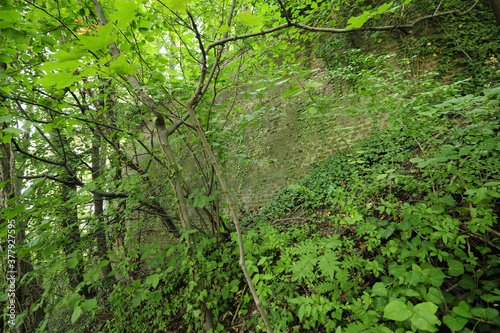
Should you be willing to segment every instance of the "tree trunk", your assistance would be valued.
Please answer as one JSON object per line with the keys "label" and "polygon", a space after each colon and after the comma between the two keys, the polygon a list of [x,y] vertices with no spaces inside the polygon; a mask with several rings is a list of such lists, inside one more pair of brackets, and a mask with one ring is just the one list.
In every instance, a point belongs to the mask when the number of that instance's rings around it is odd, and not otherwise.
{"label": "tree trunk", "polygon": [[[37,310],[33,311],[31,306],[41,298],[43,291],[36,279],[21,281],[25,275],[33,271],[33,267],[28,254],[21,259],[16,257],[14,251],[14,256],[7,258],[15,260],[15,268],[7,268],[7,262],[2,265],[2,278],[8,278],[7,271],[13,271],[15,278],[14,283],[15,289],[15,297],[7,299],[7,303],[14,299],[16,317],[24,311],[28,312],[24,319],[23,324],[11,331],[19,333],[30,332],[36,331],[34,330],[44,318],[44,314],[41,305]],[[6,208],[10,205],[7,204],[8,200],[20,195],[17,181],[15,181],[15,161],[14,152],[11,143],[1,143],[0,145],[0,183],[7,182],[0,190],[0,208]],[[23,244],[25,240],[25,221],[20,219],[17,223],[10,221],[17,227],[7,230],[16,230],[15,234],[8,233],[4,240],[15,240],[15,245],[19,246]],[[7,322],[0,320],[0,328],[4,328],[6,332],[12,327],[8,321],[15,318],[7,316]],[[7,253],[8,244],[4,244],[2,239],[0,252]],[[2,129],[7,127],[7,123],[3,123]],[[3,217],[0,217],[0,223],[3,223]]]}
{"label": "tree trunk", "polygon": [[[104,210],[103,203],[104,201],[102,196],[94,192],[94,214],[97,226],[96,231],[96,238],[98,253],[100,260],[109,260],[107,252],[108,252],[108,248],[105,229],[103,228],[105,223],[103,216]],[[94,133],[94,138],[92,142],[92,178],[94,182],[98,182],[98,178],[102,175],[100,151],[101,143],[101,139],[99,131],[95,130]],[[107,280],[112,270],[110,263],[109,263],[101,268],[101,273],[105,281]]]}
{"label": "tree trunk", "polygon": [[[142,90],[142,87],[135,75],[127,75],[128,80],[133,89],[139,92],[139,96],[142,103],[152,111],[153,115],[157,117],[156,124],[161,149],[170,165],[170,170],[171,174],[169,178],[174,190],[179,210],[180,217],[183,224],[187,231],[192,230],[191,222],[189,218],[187,206],[181,181],[179,168],[176,163],[175,156],[169,144],[169,135],[173,132],[166,129],[165,118],[162,113],[158,104]],[[208,331],[215,328],[213,317],[210,309],[206,306],[206,302],[200,301],[201,307],[204,313],[204,330]],[[102,27],[108,23],[103,11],[101,3],[97,0],[93,0],[94,7]],[[110,54],[116,59],[121,53],[116,43],[114,42],[109,45]],[[189,235],[189,246],[192,250],[194,245],[193,236]],[[201,279],[196,280],[201,281]]]}

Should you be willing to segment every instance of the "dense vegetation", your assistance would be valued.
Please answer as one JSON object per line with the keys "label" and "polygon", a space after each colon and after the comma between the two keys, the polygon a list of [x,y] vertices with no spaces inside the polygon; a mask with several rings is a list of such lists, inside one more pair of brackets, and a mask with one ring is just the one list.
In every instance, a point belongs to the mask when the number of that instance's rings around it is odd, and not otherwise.
{"label": "dense vegetation", "polygon": [[[182,332],[187,331],[366,332],[492,332],[500,330],[500,237],[500,32],[488,1],[374,1],[352,0],[241,3],[194,1],[66,1],[4,1],[0,6],[0,45],[1,205],[2,292],[2,329],[20,332]],[[271,84],[288,84],[288,89],[281,98],[291,98],[301,104],[304,131],[317,131],[315,123],[335,130],[347,146],[317,165],[308,177],[283,189],[261,210],[238,214],[226,183],[220,161],[233,160],[242,165],[254,162],[234,148],[245,127],[262,121],[258,111],[234,118],[234,101],[222,93],[241,90],[243,82],[263,96]],[[336,127],[336,114],[387,118],[387,127],[354,144]],[[324,79],[313,76],[307,64],[312,52],[323,59],[327,70]],[[140,235],[157,222],[166,229],[161,243],[148,242]],[[188,160],[197,168],[192,174],[182,171]],[[322,85],[332,85],[333,95],[325,95]],[[191,217],[195,211],[204,222],[198,226]]]}

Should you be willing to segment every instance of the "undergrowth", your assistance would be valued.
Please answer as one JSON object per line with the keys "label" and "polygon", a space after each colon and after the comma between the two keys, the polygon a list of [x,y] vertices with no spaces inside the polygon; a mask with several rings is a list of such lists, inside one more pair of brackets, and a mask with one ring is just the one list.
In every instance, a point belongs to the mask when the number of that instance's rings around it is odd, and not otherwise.
{"label": "undergrowth", "polygon": [[[500,249],[498,215],[500,208],[500,111],[499,107],[500,87],[483,90],[481,94],[464,96],[455,93],[454,87],[441,87],[407,100],[389,119],[390,126],[347,150],[325,160],[305,179],[284,189],[259,212],[245,219],[244,245],[246,252],[246,264],[276,332],[492,332],[500,329],[499,300]],[[217,243],[216,239],[201,239],[193,257],[182,243],[165,251],[157,251],[153,245],[141,258],[149,258],[150,274],[143,284],[126,287],[115,286],[109,298],[103,299],[101,313],[86,319],[102,332],[164,332],[175,326],[175,331],[198,331],[203,323],[199,300],[207,300],[218,325],[215,331],[264,331],[263,326],[238,265],[238,252],[235,233],[226,232],[225,240]],[[195,275],[194,266],[197,270],[198,282],[185,277]],[[115,313],[112,319],[106,313]]]}

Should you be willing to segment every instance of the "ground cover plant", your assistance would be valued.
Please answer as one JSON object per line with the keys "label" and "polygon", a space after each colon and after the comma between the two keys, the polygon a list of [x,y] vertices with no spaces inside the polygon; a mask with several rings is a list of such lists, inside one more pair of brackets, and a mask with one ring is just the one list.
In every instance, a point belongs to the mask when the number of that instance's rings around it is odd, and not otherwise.
{"label": "ground cover plant", "polygon": [[[246,264],[259,294],[266,302],[275,331],[309,332],[492,332],[500,328],[500,318],[497,305],[500,299],[499,281],[500,253],[498,216],[500,195],[500,136],[500,87],[484,89],[479,95],[456,95],[459,87],[437,86],[427,94],[410,99],[392,114],[389,127],[319,164],[306,179],[283,190],[260,211],[246,217],[243,241],[247,251]],[[238,255],[235,232],[225,231],[222,244],[215,238],[203,240],[194,258],[182,246],[154,256],[149,265],[164,264],[164,268],[153,271],[143,284],[132,290],[114,289],[108,301],[120,313],[121,297],[127,297],[132,309],[143,314],[138,318],[125,309],[121,317],[106,322],[104,331],[117,332],[128,329],[133,322],[134,332],[153,326],[160,332],[170,325],[186,330],[197,326],[189,309],[198,298],[208,297],[220,324],[218,330],[225,331],[228,327],[248,331],[264,330],[244,282],[244,278],[234,262]],[[195,266],[205,278],[203,289],[196,283],[183,284],[183,275],[194,273],[188,268]],[[186,265],[189,260],[195,260],[197,265]]]}

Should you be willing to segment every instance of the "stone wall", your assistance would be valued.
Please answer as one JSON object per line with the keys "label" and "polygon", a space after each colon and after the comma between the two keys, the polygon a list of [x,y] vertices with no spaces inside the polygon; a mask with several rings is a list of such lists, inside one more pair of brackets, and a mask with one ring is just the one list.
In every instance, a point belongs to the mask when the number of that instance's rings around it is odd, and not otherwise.
{"label": "stone wall", "polygon": [[[309,175],[315,164],[337,151],[346,149],[357,140],[370,135],[371,131],[385,126],[385,117],[383,111],[371,116],[353,113],[345,110],[353,107],[352,104],[337,101],[332,97],[337,95],[338,82],[332,83],[327,76],[323,61],[315,56],[313,50],[305,62],[316,72],[305,79],[310,82],[321,83],[315,90],[316,98],[320,99],[323,106],[315,115],[307,111],[311,101],[307,102],[307,94],[303,92],[290,98],[281,98],[290,85],[275,83],[283,80],[276,80],[250,97],[244,92],[254,92],[256,88],[246,83],[236,84],[236,91],[227,91],[219,96],[216,104],[234,104],[233,116],[223,126],[231,128],[234,136],[228,143],[232,152],[226,160],[221,160],[234,202],[239,212],[251,212],[260,209],[282,189]],[[165,228],[160,220],[149,218],[144,226],[135,235],[137,242],[145,245],[155,242],[164,244],[170,241],[165,238]],[[202,185],[192,183],[198,170],[189,152],[185,151],[180,158],[183,168],[183,177],[188,180],[191,192]],[[164,170],[157,165],[152,176],[156,185],[163,182],[165,186],[169,186]],[[191,222],[201,228],[203,214],[190,207]],[[253,126],[242,127],[243,118],[253,118]],[[145,129],[141,135],[147,142],[153,134]],[[370,97],[356,101],[362,104],[371,103]],[[223,113],[228,112],[222,109],[213,111]],[[175,214],[176,207],[172,206],[172,214]],[[295,81],[293,77],[288,77],[289,82]]]}
{"label": "stone wall", "polygon": [[[308,107],[304,100],[304,93],[290,99],[281,97],[288,87],[282,84],[281,86],[267,86],[267,94],[259,97],[238,100],[237,103],[247,115],[259,110],[261,114],[256,126],[245,127],[243,140],[232,145],[233,151],[247,156],[249,164],[245,165],[237,160],[228,161],[230,172],[225,175],[232,189],[232,195],[241,211],[256,211],[285,187],[307,176],[315,164],[339,150],[345,149],[355,141],[368,136],[373,129],[385,127],[385,118],[382,113],[375,116],[357,115],[344,111],[340,104],[331,100],[331,105],[313,115],[306,111]],[[310,79],[316,82],[325,82],[316,92],[327,99],[333,92],[334,87],[324,79],[324,68],[320,67],[319,71]],[[312,66],[322,66],[322,62],[314,57],[311,62]],[[361,100],[360,103],[366,103],[370,100]]]}

